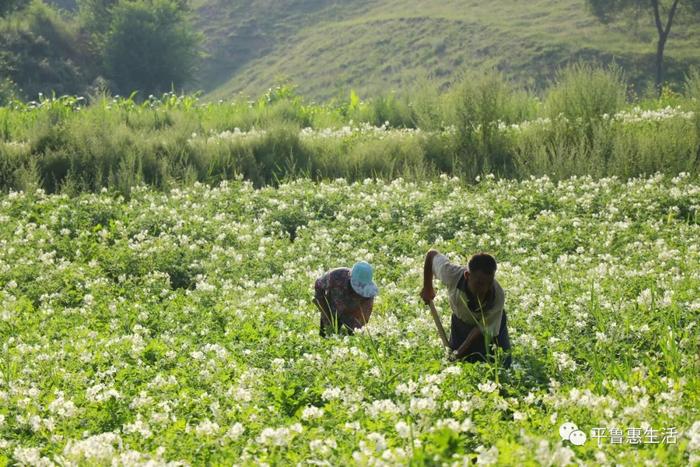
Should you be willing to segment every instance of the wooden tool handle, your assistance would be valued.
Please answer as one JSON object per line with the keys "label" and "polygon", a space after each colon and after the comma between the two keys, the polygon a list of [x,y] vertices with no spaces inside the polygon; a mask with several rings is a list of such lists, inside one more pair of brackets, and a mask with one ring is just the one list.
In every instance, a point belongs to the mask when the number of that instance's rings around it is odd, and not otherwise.
{"label": "wooden tool handle", "polygon": [[440,318],[432,300],[428,304],[434,321],[438,330],[441,339],[445,347],[449,347],[449,342],[446,335],[445,331],[440,320]]}

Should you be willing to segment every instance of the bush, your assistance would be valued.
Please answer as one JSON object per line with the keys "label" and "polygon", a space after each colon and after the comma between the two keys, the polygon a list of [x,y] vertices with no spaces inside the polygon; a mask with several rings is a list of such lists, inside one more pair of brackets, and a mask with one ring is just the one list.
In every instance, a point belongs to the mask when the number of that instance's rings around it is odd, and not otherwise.
{"label": "bush", "polygon": [[76,94],[82,92],[87,83],[87,78],[82,66],[82,52],[79,48],[76,34],[66,22],[51,8],[39,1],[34,1],[22,16],[14,20],[0,23],[0,75],[16,83],[17,93],[21,97],[35,99],[39,93]]}
{"label": "bush", "polygon": [[499,123],[516,123],[523,111],[521,107],[522,101],[516,98],[518,94],[500,73],[493,71],[485,74],[465,74],[450,91],[447,104],[451,111],[453,121],[456,127],[456,140],[460,167],[463,174],[471,179],[485,172],[508,174],[512,169],[512,162],[506,138],[499,130]]}
{"label": "bush", "polygon": [[426,79],[422,79],[417,82],[410,94],[411,99],[410,106],[412,110],[412,118],[413,126],[427,131],[441,129],[446,125],[445,120],[445,114],[443,106],[443,102],[437,84]]}
{"label": "bush", "polygon": [[695,101],[696,103],[700,103],[700,68],[694,68],[689,71],[684,84],[685,93],[686,97],[690,99]]}
{"label": "bush", "polygon": [[[6,78],[0,80],[0,106],[6,105],[17,97],[17,90],[16,86],[12,80],[6,77]],[[0,70],[5,68],[0,62]]]}
{"label": "bush", "polygon": [[0,17],[6,16],[16,11],[22,10],[28,6],[31,0],[3,0],[0,4]]}
{"label": "bush", "polygon": [[545,102],[545,112],[549,118],[554,119],[562,116],[571,122],[579,121],[585,124],[593,120],[600,120],[604,114],[613,115],[623,107],[626,101],[627,86],[622,70],[614,64],[607,68],[598,67],[588,64],[578,63],[558,71],[555,80],[554,86],[549,90]]}
{"label": "bush", "polygon": [[182,1],[172,0],[136,0],[120,2],[111,9],[112,20],[104,44],[104,62],[109,77],[114,81],[121,93],[128,94],[135,90],[147,94],[161,92],[181,87],[192,78],[198,54],[199,37],[191,27]]}

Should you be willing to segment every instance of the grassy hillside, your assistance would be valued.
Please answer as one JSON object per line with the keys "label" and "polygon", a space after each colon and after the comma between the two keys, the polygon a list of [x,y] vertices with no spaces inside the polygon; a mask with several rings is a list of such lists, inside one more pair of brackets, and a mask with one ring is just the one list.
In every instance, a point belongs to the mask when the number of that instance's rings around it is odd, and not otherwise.
{"label": "grassy hillside", "polygon": [[[319,0],[256,0],[229,2],[218,0],[194,0],[198,25],[205,36],[209,56],[201,70],[199,86],[210,92],[208,97],[213,99],[227,97],[240,92],[255,96],[280,79],[289,79],[299,86],[299,92],[314,98],[327,98],[352,88],[366,96],[393,88],[404,88],[420,76],[431,75],[444,84],[464,69],[496,67],[518,82],[533,88],[543,88],[556,68],[578,58],[617,62],[625,67],[629,78],[641,91],[652,78],[656,33],[650,21],[602,26],[587,10],[584,0],[540,0],[525,2],[514,0],[484,1],[350,0],[345,1]],[[700,64],[700,32],[696,26],[676,24],[667,47],[668,79],[681,79],[690,64]]]}

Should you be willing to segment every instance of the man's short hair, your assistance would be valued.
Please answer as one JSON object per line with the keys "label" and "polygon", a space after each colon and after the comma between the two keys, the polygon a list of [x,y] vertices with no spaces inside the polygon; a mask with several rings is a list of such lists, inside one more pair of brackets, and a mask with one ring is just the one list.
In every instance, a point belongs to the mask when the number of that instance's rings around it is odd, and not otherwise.
{"label": "man's short hair", "polygon": [[473,255],[470,259],[468,263],[468,269],[470,272],[481,271],[489,275],[493,275],[497,269],[497,265],[494,257],[489,254],[485,253],[478,253]]}

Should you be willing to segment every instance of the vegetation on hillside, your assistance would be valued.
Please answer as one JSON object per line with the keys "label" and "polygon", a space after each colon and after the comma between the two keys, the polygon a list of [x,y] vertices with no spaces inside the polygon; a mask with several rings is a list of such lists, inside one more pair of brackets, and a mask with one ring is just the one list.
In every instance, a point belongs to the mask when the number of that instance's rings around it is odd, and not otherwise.
{"label": "vegetation on hillside", "polygon": [[[127,95],[137,90],[139,97],[181,88],[192,79],[199,51],[200,36],[192,29],[186,0],[79,0],[79,14],[61,12],[39,0],[20,3],[0,21],[0,104],[12,98],[35,99],[40,95],[90,94],[103,89]],[[71,4],[59,2],[58,6],[69,8]]]}
{"label": "vegetation on hillside", "polygon": [[[657,33],[652,16],[620,18],[607,24],[601,24],[583,0],[535,0],[531,1],[501,0],[495,2],[438,0],[429,2],[394,0],[337,2],[330,0],[282,0],[279,12],[270,11],[265,0],[226,3],[198,0],[193,3],[198,13],[196,22],[206,35],[206,47],[211,58],[204,63],[208,73],[200,75],[199,87],[210,91],[208,99],[229,98],[238,94],[256,96],[282,78],[298,85],[302,96],[323,100],[355,90],[363,97],[373,96],[392,88],[398,90],[406,89],[418,78],[429,76],[447,87],[463,70],[480,71],[496,68],[518,84],[539,91],[547,89],[557,70],[579,60],[609,64],[613,62],[623,67],[631,84],[641,93],[654,84]],[[696,23],[681,21],[674,25],[665,54],[666,80],[674,86],[680,84],[689,67],[700,64],[700,36]]]}
{"label": "vegetation on hillside", "polygon": [[[280,82],[291,82],[305,98],[325,100],[354,90],[363,98],[411,86],[418,78],[429,77],[446,89],[464,70],[481,71],[495,68],[519,85],[540,93],[548,88],[557,70],[577,61],[621,65],[636,92],[645,93],[654,83],[657,32],[652,17],[628,15],[602,25],[584,0],[536,0],[526,3],[510,0],[496,2],[439,0],[430,2],[384,0],[372,2],[365,0],[283,0],[272,3],[266,0],[224,2],[215,0],[42,0],[16,0],[5,2],[0,21],[0,100],[15,95],[31,101],[39,94],[90,94],[101,88],[126,96],[137,90],[137,100],[173,89],[191,91],[202,89],[207,100],[228,99],[237,95],[256,96]],[[689,68],[700,65],[700,36],[685,11],[680,9],[664,54],[666,82],[677,92]]]}
{"label": "vegetation on hillside", "polygon": [[679,19],[687,24],[697,23],[700,19],[700,0],[650,0],[619,0],[615,1],[601,0],[587,0],[597,18],[606,23],[622,17],[630,15],[639,17],[645,15],[653,18],[658,37],[656,44],[655,86],[660,89],[663,83],[665,73],[664,58],[667,43],[671,33],[672,27],[677,26]]}

